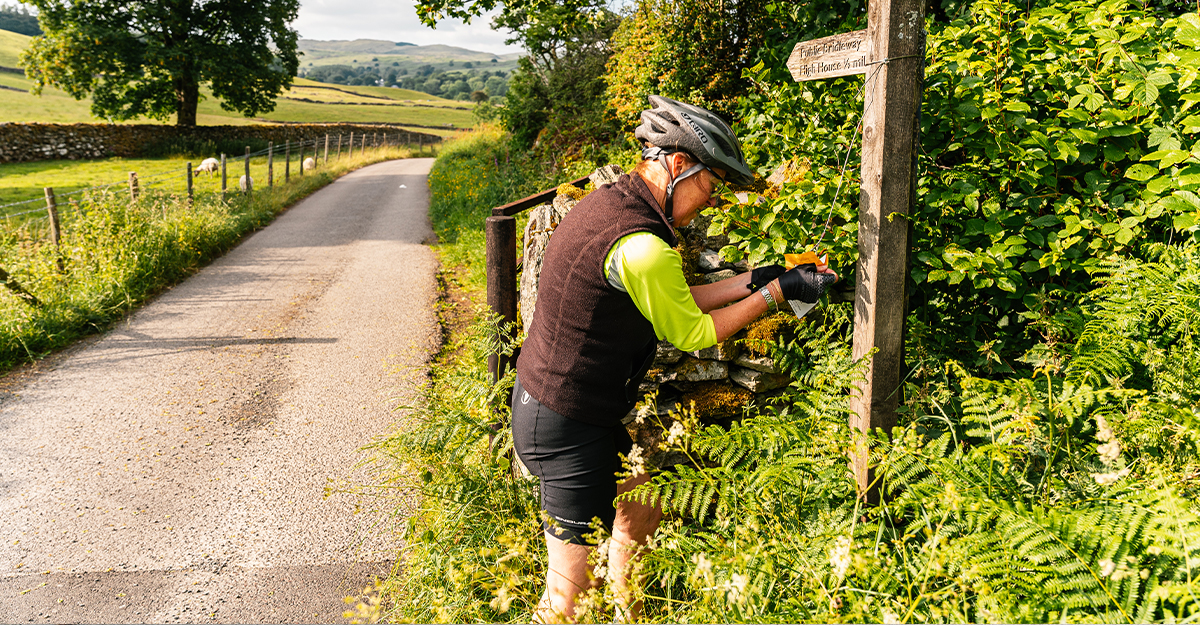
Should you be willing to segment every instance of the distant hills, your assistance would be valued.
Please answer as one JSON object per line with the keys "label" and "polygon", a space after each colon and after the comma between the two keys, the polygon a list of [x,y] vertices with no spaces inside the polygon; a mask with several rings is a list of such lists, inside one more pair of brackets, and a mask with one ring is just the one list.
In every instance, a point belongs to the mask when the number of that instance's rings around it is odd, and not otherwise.
{"label": "distant hills", "polygon": [[399,62],[399,66],[432,64],[437,68],[462,67],[462,63],[488,64],[491,69],[513,69],[522,54],[514,53],[499,55],[446,45],[414,45],[409,43],[370,39],[357,39],[352,41],[299,39],[299,48],[302,53],[301,67],[336,64],[361,65],[379,63],[385,67]]}

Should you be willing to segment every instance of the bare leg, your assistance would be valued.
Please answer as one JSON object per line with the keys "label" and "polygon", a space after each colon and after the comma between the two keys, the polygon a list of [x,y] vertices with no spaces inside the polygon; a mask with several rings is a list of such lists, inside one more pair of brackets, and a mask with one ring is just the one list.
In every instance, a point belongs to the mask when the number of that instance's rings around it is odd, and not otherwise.
{"label": "bare leg", "polygon": [[588,557],[595,547],[568,543],[546,533],[548,560],[548,566],[545,592],[542,596],[534,615],[535,622],[552,623],[573,622],[575,613],[575,599],[576,595],[598,585],[601,580],[592,580],[589,575],[590,569]]}
{"label": "bare leg", "polygon": [[[640,600],[634,601],[630,587],[631,568],[635,563],[641,552],[641,548],[658,527],[662,517],[662,510],[654,506],[649,506],[634,502],[620,501],[617,505],[617,512],[610,549],[609,564],[612,573],[610,577],[615,592],[617,607],[616,622],[632,622],[640,616],[641,604]],[[651,478],[648,474],[626,480],[618,485],[618,494],[625,493],[646,482]]]}

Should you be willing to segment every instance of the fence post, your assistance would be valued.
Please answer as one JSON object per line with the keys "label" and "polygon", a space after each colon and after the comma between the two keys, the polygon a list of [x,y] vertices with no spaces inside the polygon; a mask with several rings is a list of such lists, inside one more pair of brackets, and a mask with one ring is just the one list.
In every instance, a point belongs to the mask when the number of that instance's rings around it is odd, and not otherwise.
{"label": "fence post", "polygon": [[423,143],[424,135],[422,134],[423,135],[418,135],[418,154],[422,154],[423,152]]}
{"label": "fence post", "polygon": [[0,268],[0,283],[3,283],[5,287],[25,303],[35,307],[40,307],[41,303],[36,297],[27,291],[2,268]]}
{"label": "fence post", "polygon": [[55,195],[52,187],[45,187],[44,190],[47,211],[49,219],[51,241],[57,249],[60,245],[59,219],[58,215]]}
{"label": "fence post", "polygon": [[354,138],[354,132],[352,131],[349,136],[349,141],[348,158],[353,158]]}
{"label": "fence post", "polygon": [[360,157],[364,152],[365,154],[366,140],[366,136],[364,132],[362,135],[360,147]]}
{"label": "fence post", "polygon": [[329,134],[326,132],[324,144],[323,161],[323,165],[327,166],[328,162],[329,143],[330,139]]}
{"label": "fence post", "polygon": [[192,162],[186,162],[187,195],[189,205],[193,203],[194,199],[193,174]]}
{"label": "fence post", "polygon": [[246,183],[245,188],[245,193],[248,197],[252,194],[253,186],[250,173],[250,155],[251,151],[249,146],[245,147],[244,174]]}
{"label": "fence post", "polygon": [[304,140],[299,141],[299,175],[302,176],[304,175],[305,143]]}
{"label": "fence post", "polygon": [[268,188],[273,187],[273,142],[268,142],[268,165],[267,174]]}
{"label": "fence post", "polygon": [[285,141],[285,182],[290,181],[290,139]]}
{"label": "fence post", "polygon": [[[493,216],[487,218],[485,222],[486,250],[487,304],[492,313],[500,316],[502,324],[515,323],[517,310],[516,255],[516,219],[510,216]],[[505,371],[511,364],[512,357],[502,357],[498,354],[488,354],[488,369],[493,382],[503,377]]]}
{"label": "fence post", "polygon": [[343,135],[339,133],[338,137],[337,148],[337,155],[336,157],[338,161],[340,158],[342,147]]}
{"label": "fence post", "polygon": [[222,153],[220,161],[221,169],[221,191],[222,199],[224,199],[227,189],[227,183],[226,154]]}
{"label": "fence post", "polygon": [[129,172],[129,178],[128,183],[131,201],[136,202],[139,195],[139,186],[137,174],[136,172]]}

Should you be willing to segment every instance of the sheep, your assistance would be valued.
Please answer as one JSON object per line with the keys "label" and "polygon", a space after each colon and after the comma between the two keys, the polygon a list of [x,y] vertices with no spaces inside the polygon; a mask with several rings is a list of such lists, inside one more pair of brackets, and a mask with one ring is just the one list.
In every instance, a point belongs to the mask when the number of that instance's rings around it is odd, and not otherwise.
{"label": "sheep", "polygon": [[247,175],[243,175],[239,177],[239,188],[242,192],[253,191],[253,179],[246,176]]}
{"label": "sheep", "polygon": [[205,173],[214,174],[218,171],[220,164],[218,160],[214,158],[205,158],[194,171],[195,174]]}
{"label": "sheep", "polygon": [[316,164],[315,160],[311,156],[304,159],[302,164],[303,170],[307,171],[315,168]]}

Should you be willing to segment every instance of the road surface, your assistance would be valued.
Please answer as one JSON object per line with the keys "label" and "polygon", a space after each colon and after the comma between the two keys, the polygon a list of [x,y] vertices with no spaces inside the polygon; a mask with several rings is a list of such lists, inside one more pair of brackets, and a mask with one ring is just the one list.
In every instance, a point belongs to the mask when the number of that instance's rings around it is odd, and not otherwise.
{"label": "road surface", "polygon": [[351,173],[301,202],[224,257],[143,308],[106,335],[52,358],[29,374],[8,376],[0,390],[0,622],[341,622],[345,596],[359,593],[374,575],[385,574],[394,562],[399,518],[385,514],[399,502],[373,493],[374,469],[362,447],[386,432],[402,415],[393,409],[410,397],[437,342],[435,258],[429,247],[427,175],[432,159],[413,159],[379,164]]}

